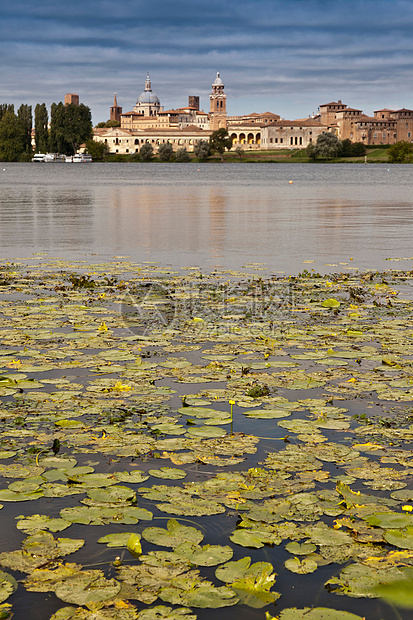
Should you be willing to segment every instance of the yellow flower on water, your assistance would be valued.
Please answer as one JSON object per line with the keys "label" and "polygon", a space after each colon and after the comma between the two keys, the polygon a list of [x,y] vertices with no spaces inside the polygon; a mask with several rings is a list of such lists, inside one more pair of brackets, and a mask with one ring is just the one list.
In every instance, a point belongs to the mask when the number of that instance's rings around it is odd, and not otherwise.
{"label": "yellow flower on water", "polygon": [[229,404],[232,405],[236,404],[235,403],[235,401],[233,400],[229,400]]}
{"label": "yellow flower on water", "polygon": [[105,322],[102,322],[98,329],[98,331],[108,331],[108,328]]}
{"label": "yellow flower on water", "polygon": [[131,386],[126,385],[121,383],[121,381],[117,381],[115,385],[112,389],[112,391],[118,391],[120,392],[125,391],[129,391],[132,389]]}
{"label": "yellow flower on water", "polygon": [[15,360],[14,359],[6,366],[9,368],[18,368],[22,363],[19,359]]}
{"label": "yellow flower on water", "polygon": [[204,319],[203,319],[199,317],[193,317],[193,321],[196,322],[204,322]]}
{"label": "yellow flower on water", "polygon": [[409,505],[404,505],[403,507],[402,505],[402,510],[406,511],[407,512],[412,512],[413,510],[413,506]]}
{"label": "yellow flower on water", "polygon": [[358,380],[354,377],[351,378],[346,381],[350,383],[354,383]]}

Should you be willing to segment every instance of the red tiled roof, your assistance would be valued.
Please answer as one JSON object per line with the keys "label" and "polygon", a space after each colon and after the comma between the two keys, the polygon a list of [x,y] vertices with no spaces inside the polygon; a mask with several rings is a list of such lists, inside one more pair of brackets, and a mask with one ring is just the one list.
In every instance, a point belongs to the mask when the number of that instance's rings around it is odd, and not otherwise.
{"label": "red tiled roof", "polygon": [[346,105],[341,103],[342,102],[329,102],[331,103],[322,104],[318,107],[334,106],[332,105],[336,106],[339,105],[344,107],[344,108],[348,107]]}
{"label": "red tiled roof", "polygon": [[269,127],[273,126],[282,127],[300,127],[304,126],[311,127],[322,127],[328,125],[322,125],[319,121],[311,119],[301,120],[302,121],[295,120],[293,121],[289,120],[285,120],[273,121],[275,122],[263,126]]}

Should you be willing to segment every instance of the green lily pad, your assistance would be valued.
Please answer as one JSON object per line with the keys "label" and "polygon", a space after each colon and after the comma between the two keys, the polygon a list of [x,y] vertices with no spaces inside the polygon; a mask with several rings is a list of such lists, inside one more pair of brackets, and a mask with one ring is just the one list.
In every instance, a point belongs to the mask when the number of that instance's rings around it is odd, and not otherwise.
{"label": "green lily pad", "polygon": [[176,468],[166,467],[158,469],[151,469],[147,472],[152,476],[157,478],[168,479],[181,479],[185,478],[187,474],[184,470]]}
{"label": "green lily pad", "polygon": [[286,550],[290,553],[297,555],[306,555],[316,552],[316,546],[311,543],[303,543],[301,544],[297,542],[291,542],[286,545]]}
{"label": "green lily pad", "polygon": [[51,518],[46,515],[35,514],[28,517],[20,516],[16,526],[20,530],[30,535],[43,530],[48,530],[52,532],[58,532],[67,529],[72,523],[63,519],[55,518]]}
{"label": "green lily pad", "polygon": [[204,536],[198,529],[182,525],[174,519],[170,519],[167,523],[167,529],[155,527],[146,528],[142,533],[142,537],[149,542],[161,546],[171,547],[174,548],[184,542],[190,542],[194,544],[201,542]]}
{"label": "green lily pad", "polygon": [[180,556],[184,557],[192,563],[198,566],[213,566],[229,560],[233,556],[233,552],[232,548],[228,546],[212,545],[208,545],[200,546],[189,542],[185,542],[175,547],[175,553]]}
{"label": "green lily pad", "polygon": [[142,554],[142,549],[140,539],[141,541],[141,536],[139,535],[141,534],[131,533],[127,541],[127,548],[130,553],[135,557],[136,557]]}
{"label": "green lily pad", "polygon": [[260,409],[243,412],[244,415],[249,418],[262,419],[276,419],[291,416],[292,412],[288,410],[284,409],[273,409],[267,408],[269,409]]}
{"label": "green lily pad", "polygon": [[108,548],[128,547],[127,546],[131,533],[129,532],[121,533],[113,533],[99,538],[97,542],[100,543],[106,544]]}
{"label": "green lily pad", "polygon": [[308,574],[314,572],[318,567],[317,562],[310,558],[305,557],[302,559],[295,557],[289,559],[285,561],[285,567],[289,570],[294,573],[301,574]]}
{"label": "green lily pad", "polygon": [[93,571],[84,571],[84,572],[71,578],[66,580],[55,588],[55,593],[57,597],[66,602],[79,605],[87,605],[104,601],[114,598],[121,588],[121,584],[114,579],[105,579],[104,577],[96,576]]}
{"label": "green lily pad", "polygon": [[235,605],[239,600],[234,591],[226,587],[216,587],[211,583],[207,581],[201,582],[195,582],[191,579],[179,578],[172,581],[172,587],[163,587],[159,592],[159,598],[164,601],[176,605],[184,605],[190,607],[195,607],[213,609]]}
{"label": "green lily pad", "polygon": [[16,591],[18,586],[17,582],[13,576],[0,570],[0,603],[2,603],[6,600]]}
{"label": "green lily pad", "polygon": [[196,620],[197,616],[193,614],[191,609],[185,608],[173,608],[165,606],[158,606],[148,609],[141,610],[139,613],[139,620]]}
{"label": "green lily pad", "polygon": [[222,437],[226,435],[226,431],[218,427],[212,426],[205,426],[201,427],[190,427],[187,431],[187,435],[192,437],[205,438],[213,438]]}
{"label": "green lily pad", "polygon": [[378,585],[376,591],[379,596],[392,605],[406,609],[413,609],[413,575],[411,569],[404,569],[405,577],[407,578],[396,581],[389,584],[385,583]]}
{"label": "green lily pad", "polygon": [[404,528],[408,527],[412,525],[412,520],[411,516],[407,514],[399,513],[384,512],[382,513],[377,513],[369,515],[365,519],[370,525],[388,529]]}
{"label": "green lily pad", "polygon": [[124,486],[116,485],[118,486],[110,486],[109,488],[105,489],[100,488],[88,490],[88,496],[92,499],[103,503],[132,502],[136,500],[136,494],[134,490]]}
{"label": "green lily pad", "polygon": [[388,543],[393,545],[399,548],[405,549],[409,549],[413,550],[413,523],[412,525],[403,529],[388,529],[384,532],[383,537]]}
{"label": "green lily pad", "polygon": [[[362,617],[346,611],[337,610],[326,608],[316,607],[318,608],[306,608],[302,609],[292,608],[285,609],[280,612],[279,620],[365,620]],[[276,620],[273,618],[268,615],[267,620]]]}

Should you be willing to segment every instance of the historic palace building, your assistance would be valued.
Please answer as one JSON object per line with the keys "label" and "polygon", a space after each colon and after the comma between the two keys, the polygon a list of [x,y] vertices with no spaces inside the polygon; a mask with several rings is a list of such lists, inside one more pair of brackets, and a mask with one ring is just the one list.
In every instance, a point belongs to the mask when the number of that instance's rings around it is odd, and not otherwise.
{"label": "historic palace building", "polygon": [[349,139],[353,142],[361,142],[367,145],[382,144],[392,144],[403,139],[413,143],[413,110],[404,109],[396,110],[383,109],[375,111],[373,117],[366,116],[361,110],[351,108],[339,101],[320,105],[318,114],[305,119],[287,120],[272,112],[258,113],[236,116],[227,116],[227,96],[224,91],[224,84],[218,71],[212,86],[209,114],[201,110],[199,96],[189,96],[188,105],[177,109],[164,109],[157,94],[153,92],[150,77],[147,73],[144,89],[130,112],[124,112],[118,104],[116,93],[110,111],[110,119],[120,123],[120,127],[94,128],[94,139],[107,144],[110,153],[131,154],[139,151],[143,143],[150,143],[156,152],[161,144],[170,143],[175,150],[183,147],[192,152],[197,142],[208,139],[212,132],[221,128],[226,128],[233,141],[233,148],[240,146],[245,149],[275,150],[289,148],[305,148],[323,132],[333,132],[341,139]]}

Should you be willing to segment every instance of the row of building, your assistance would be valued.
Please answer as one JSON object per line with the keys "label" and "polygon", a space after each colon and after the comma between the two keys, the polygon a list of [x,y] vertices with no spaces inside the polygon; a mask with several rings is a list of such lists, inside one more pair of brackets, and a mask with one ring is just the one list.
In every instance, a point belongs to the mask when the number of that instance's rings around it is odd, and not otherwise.
{"label": "row of building", "polygon": [[120,127],[94,128],[94,140],[107,144],[110,153],[131,154],[138,152],[144,143],[152,144],[155,153],[161,144],[170,143],[175,150],[183,147],[192,152],[197,142],[208,139],[212,132],[220,128],[226,128],[233,141],[233,148],[240,146],[246,149],[270,150],[305,147],[316,141],[319,135],[326,132],[334,132],[340,140],[349,139],[353,142],[361,142],[367,145],[392,144],[402,140],[413,142],[413,110],[404,109],[398,110],[383,109],[375,111],[373,117],[366,116],[361,110],[351,108],[339,101],[320,105],[318,113],[305,119],[287,120],[272,112],[256,113],[239,116],[227,116],[225,87],[218,72],[210,95],[210,108],[208,113],[201,110],[199,96],[190,96],[186,107],[164,110],[157,95],[152,89],[149,73],[146,78],[144,91],[139,95],[132,110],[124,113],[122,107],[118,105],[116,94],[110,112],[110,120],[119,121]]}

